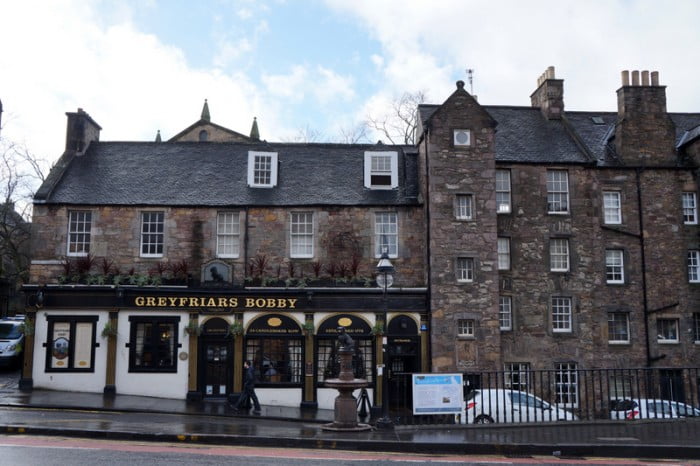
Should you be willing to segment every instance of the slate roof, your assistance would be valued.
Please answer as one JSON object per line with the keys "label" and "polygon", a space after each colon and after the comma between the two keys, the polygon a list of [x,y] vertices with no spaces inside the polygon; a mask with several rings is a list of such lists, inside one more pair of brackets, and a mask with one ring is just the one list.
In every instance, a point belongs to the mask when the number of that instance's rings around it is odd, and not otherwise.
{"label": "slate roof", "polygon": [[[567,111],[563,120],[547,120],[542,116],[539,108],[533,107],[498,106],[483,106],[497,123],[495,141],[497,162],[508,163],[576,164],[589,163],[599,166],[607,166],[618,162],[609,157],[609,152],[606,148],[613,133],[617,116],[617,112],[589,112]],[[669,113],[676,127],[676,146],[684,144],[700,135],[700,113]],[[420,105],[418,111],[423,127],[427,126],[432,115],[440,105]]]}
{"label": "slate roof", "polygon": [[[43,203],[94,205],[228,206],[288,206],[331,205],[345,206],[364,205],[414,205],[418,204],[417,155],[415,148],[405,146],[328,144],[177,142],[160,143],[150,142],[92,142],[84,155],[71,157],[64,153],[63,173],[50,178],[38,191],[34,202]],[[391,190],[371,190],[364,187],[364,153],[369,150],[398,151],[399,188]],[[248,153],[252,151],[278,152],[278,185],[273,188],[250,188],[247,184]]]}

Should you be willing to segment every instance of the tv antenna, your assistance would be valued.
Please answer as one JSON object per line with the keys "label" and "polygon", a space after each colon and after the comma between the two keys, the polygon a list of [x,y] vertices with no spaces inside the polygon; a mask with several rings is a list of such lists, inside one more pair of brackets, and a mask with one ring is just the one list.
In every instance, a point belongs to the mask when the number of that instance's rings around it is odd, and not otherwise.
{"label": "tv antenna", "polygon": [[470,88],[470,94],[473,95],[473,79],[474,69],[466,69],[467,77],[468,75],[468,80]]}

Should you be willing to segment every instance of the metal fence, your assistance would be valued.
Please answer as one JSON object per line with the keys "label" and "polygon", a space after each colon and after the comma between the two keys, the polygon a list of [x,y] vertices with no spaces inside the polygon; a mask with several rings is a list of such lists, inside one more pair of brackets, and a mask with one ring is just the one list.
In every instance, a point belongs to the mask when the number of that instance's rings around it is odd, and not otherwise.
{"label": "metal fence", "polygon": [[555,421],[665,419],[700,416],[700,368],[638,368],[640,369],[530,370],[464,373],[464,409],[462,415],[413,415],[412,373],[393,373],[389,381],[389,412],[395,424],[439,424],[504,422],[519,423]]}

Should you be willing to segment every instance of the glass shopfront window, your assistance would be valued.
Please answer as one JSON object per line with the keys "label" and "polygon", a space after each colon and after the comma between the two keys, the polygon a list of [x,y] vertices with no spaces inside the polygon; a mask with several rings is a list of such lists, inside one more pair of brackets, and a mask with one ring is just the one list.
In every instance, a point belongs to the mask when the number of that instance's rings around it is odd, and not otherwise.
{"label": "glass shopfront window", "polygon": [[316,336],[317,356],[316,365],[317,381],[321,386],[325,380],[338,377],[339,373],[338,341],[339,327],[345,328],[345,332],[354,340],[355,350],[353,357],[353,370],[355,378],[366,379],[370,384],[374,381],[373,369],[375,360],[373,339],[370,326],[367,322],[357,316],[349,314],[340,314],[327,319],[320,324]]}
{"label": "glass shopfront window", "polygon": [[303,361],[304,355],[303,337],[300,326],[290,317],[279,314],[271,314],[257,318],[251,323],[247,330],[245,354],[245,360],[251,360],[256,373],[257,384],[261,386],[272,384],[301,385],[303,378]]}

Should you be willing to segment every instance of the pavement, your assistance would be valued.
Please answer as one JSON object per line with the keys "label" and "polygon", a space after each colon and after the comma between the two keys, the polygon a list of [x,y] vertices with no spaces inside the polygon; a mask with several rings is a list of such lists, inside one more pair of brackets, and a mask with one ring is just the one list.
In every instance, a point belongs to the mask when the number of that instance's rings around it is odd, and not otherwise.
{"label": "pavement", "polygon": [[330,410],[303,410],[296,408],[263,405],[260,415],[244,412],[234,412],[224,400],[195,402],[118,394],[110,397],[99,394],[42,390],[23,392],[12,386],[0,386],[0,433],[11,434],[72,436],[77,437],[258,446],[440,454],[492,454],[515,458],[526,458],[536,455],[552,455],[561,459],[572,459],[608,457],[632,459],[700,459],[700,419],[574,422],[507,425],[398,425],[389,430],[373,428],[363,432],[338,432],[323,430],[322,425],[334,421],[334,412]]}

